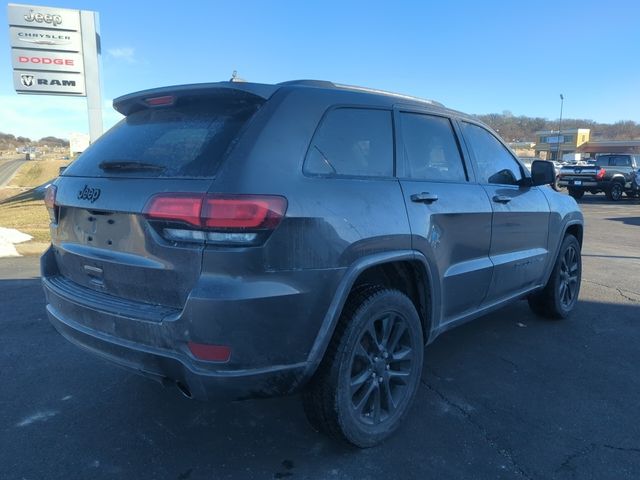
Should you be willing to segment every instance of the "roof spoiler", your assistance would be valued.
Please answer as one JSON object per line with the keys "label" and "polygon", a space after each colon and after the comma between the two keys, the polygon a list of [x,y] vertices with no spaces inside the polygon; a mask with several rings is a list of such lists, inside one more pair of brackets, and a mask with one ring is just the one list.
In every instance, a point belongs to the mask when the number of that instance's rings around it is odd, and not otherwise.
{"label": "roof spoiler", "polygon": [[278,90],[278,86],[274,85],[261,84],[242,82],[218,82],[214,83],[206,83],[174,86],[145,90],[125,95],[117,98],[113,100],[113,108],[125,116],[139,110],[150,107],[147,101],[149,98],[192,96],[210,96],[222,94],[236,96],[239,98],[249,99],[253,97],[254,100],[267,100]]}

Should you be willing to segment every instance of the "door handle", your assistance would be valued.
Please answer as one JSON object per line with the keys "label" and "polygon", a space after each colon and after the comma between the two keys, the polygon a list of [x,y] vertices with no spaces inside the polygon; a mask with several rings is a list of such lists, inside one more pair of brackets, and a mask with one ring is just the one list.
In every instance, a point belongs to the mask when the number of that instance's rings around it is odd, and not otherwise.
{"label": "door handle", "polygon": [[502,203],[505,204],[510,202],[511,201],[511,197],[504,195],[496,195],[493,197],[493,201],[498,203]]}
{"label": "door handle", "polygon": [[421,203],[430,204],[438,200],[438,195],[427,192],[421,192],[423,193],[413,194],[411,196],[411,201],[418,203]]}

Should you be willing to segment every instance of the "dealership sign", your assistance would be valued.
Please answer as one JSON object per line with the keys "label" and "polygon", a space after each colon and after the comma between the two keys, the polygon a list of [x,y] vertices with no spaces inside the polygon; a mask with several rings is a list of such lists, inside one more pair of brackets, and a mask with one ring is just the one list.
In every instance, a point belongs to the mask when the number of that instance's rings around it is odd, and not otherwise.
{"label": "dealership sign", "polygon": [[37,6],[9,4],[8,13],[10,40],[12,59],[14,88],[18,93],[31,94],[47,94],[85,96],[85,63],[86,55],[92,53],[95,58],[98,52],[85,52],[83,48],[83,33],[81,17],[81,11]]}
{"label": "dealership sign", "polygon": [[86,96],[90,139],[94,142],[103,132],[100,66],[100,47],[99,16],[97,12],[28,5],[8,4],[8,17],[14,88],[20,94]]}

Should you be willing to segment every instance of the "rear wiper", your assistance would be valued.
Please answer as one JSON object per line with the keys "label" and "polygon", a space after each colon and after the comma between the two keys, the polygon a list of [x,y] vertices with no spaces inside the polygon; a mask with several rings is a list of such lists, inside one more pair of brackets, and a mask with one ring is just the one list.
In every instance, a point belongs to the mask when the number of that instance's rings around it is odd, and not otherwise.
{"label": "rear wiper", "polygon": [[146,170],[161,171],[166,169],[166,167],[159,165],[147,163],[131,161],[102,161],[98,166],[103,170]]}

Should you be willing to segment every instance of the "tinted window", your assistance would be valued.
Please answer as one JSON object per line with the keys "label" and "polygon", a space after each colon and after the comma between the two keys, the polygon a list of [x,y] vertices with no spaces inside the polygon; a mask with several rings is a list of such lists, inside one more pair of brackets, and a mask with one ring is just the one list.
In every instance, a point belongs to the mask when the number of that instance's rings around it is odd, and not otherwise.
{"label": "tinted window", "polygon": [[[257,105],[237,104],[227,104],[199,99],[179,102],[176,106],[142,110],[132,113],[105,134],[65,170],[64,176],[151,176],[174,177],[205,177],[214,175],[219,164],[232,141],[236,138],[240,129],[257,109]],[[98,166],[103,162],[137,162],[159,167],[155,169],[111,169],[104,171]]]}
{"label": "tinted window", "polygon": [[474,154],[476,162],[479,183],[502,184],[506,184],[513,185],[523,178],[523,176],[520,166],[508,150],[489,132],[485,129],[473,124],[462,122],[462,128],[464,137]]}
{"label": "tinted window", "polygon": [[441,117],[420,114],[406,113],[400,113],[400,119],[403,143],[404,171],[406,177],[425,180],[466,181],[466,176],[458,146],[449,120]]}
{"label": "tinted window", "polygon": [[601,155],[597,157],[596,165],[601,166],[632,166],[631,156],[627,155]]}
{"label": "tinted window", "polygon": [[327,175],[382,176],[393,176],[393,147],[390,111],[352,108],[339,108],[329,112],[325,117],[314,137],[305,161],[304,169],[305,173]]}
{"label": "tinted window", "polygon": [[613,166],[631,166],[631,158],[628,156],[613,156],[615,157],[611,157],[610,162],[609,164]]}

